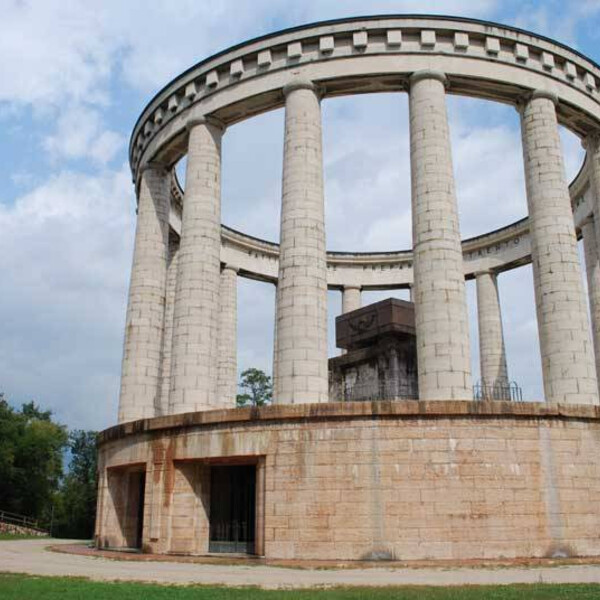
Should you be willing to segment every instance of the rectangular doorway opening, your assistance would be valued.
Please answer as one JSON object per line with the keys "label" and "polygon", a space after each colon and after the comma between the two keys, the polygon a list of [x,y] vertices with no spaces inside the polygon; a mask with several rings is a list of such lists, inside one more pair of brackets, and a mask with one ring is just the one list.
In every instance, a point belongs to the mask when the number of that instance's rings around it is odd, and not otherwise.
{"label": "rectangular doorway opening", "polygon": [[210,501],[210,525],[209,552],[222,553],[243,553],[254,554],[255,550],[256,515],[256,465],[211,466]]}
{"label": "rectangular doorway opening", "polygon": [[135,512],[135,544],[133,548],[142,549],[144,522],[145,489],[146,479],[146,475],[145,471],[132,474],[132,485],[138,488],[134,491],[134,495],[137,495],[137,506]]}
{"label": "rectangular doorway opening", "polygon": [[105,546],[122,549],[137,550],[142,549],[143,541],[146,472],[142,466],[112,468],[107,470],[107,485],[111,500],[112,510],[109,516],[105,517],[107,530]]}

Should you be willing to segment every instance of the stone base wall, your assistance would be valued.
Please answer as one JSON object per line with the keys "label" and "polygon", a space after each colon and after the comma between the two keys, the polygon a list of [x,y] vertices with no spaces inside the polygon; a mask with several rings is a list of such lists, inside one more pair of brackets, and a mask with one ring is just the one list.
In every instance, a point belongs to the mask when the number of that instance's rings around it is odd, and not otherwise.
{"label": "stone base wall", "polygon": [[48,532],[42,531],[28,527],[23,526],[9,523],[0,522],[0,534],[7,534],[28,536],[45,537],[49,536]]}
{"label": "stone base wall", "polygon": [[194,413],[159,418],[118,426],[103,433],[100,454],[101,479],[97,537],[99,547],[122,536],[115,513],[107,472],[147,460],[143,546],[146,551],[200,554],[207,552],[208,538],[210,464],[250,462],[257,464],[257,548],[268,558],[305,559],[454,559],[600,555],[600,462],[600,413],[599,408],[532,404],[453,402],[396,402],[287,406]]}
{"label": "stone base wall", "polygon": [[336,402],[382,399],[390,400],[403,399],[415,399],[419,397],[418,386],[416,344],[414,336],[388,336],[369,347],[352,350],[343,355],[329,359],[329,399]]}

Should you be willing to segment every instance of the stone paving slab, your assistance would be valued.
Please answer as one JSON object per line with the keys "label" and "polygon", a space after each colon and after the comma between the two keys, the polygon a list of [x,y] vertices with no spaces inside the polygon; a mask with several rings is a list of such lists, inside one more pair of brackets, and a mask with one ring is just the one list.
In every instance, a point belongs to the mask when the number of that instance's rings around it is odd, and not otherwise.
{"label": "stone paving slab", "polygon": [[600,583],[600,563],[572,564],[552,566],[514,566],[477,568],[458,566],[412,568],[406,566],[395,568],[377,566],[370,568],[299,569],[249,563],[237,564],[182,562],[135,560],[117,560],[88,553],[68,554],[49,551],[51,545],[73,545],[71,540],[45,540],[0,541],[0,572],[21,573],[44,576],[65,576],[84,577],[100,581],[133,581],[185,585],[193,584],[239,586],[257,586],[268,589],[343,586],[381,586],[426,585],[435,586],[525,584],[542,583]]}

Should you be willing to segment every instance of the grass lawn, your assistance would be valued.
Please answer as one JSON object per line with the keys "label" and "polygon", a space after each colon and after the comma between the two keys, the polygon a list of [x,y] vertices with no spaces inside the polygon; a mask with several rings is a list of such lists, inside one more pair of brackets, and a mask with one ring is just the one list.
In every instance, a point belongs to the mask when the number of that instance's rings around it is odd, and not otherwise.
{"label": "grass lawn", "polygon": [[184,587],[164,586],[133,583],[102,583],[74,578],[57,578],[4,574],[0,574],[0,599],[5,600],[37,600],[97,600],[111,598],[118,600],[190,600],[274,600],[281,598],[292,600],[346,599],[355,600],[509,600],[517,599],[540,600],[568,599],[573,600],[597,600],[600,596],[600,585],[552,585],[478,586],[455,588],[409,587],[397,588],[339,588],[327,590],[269,591],[252,588]]}

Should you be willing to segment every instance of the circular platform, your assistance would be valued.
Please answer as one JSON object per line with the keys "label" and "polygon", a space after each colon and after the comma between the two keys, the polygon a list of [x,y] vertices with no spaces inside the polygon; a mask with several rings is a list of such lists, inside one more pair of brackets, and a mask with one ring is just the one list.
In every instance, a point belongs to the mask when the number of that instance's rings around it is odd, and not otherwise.
{"label": "circular platform", "polygon": [[125,496],[140,492],[131,479],[141,472],[145,474],[144,550],[152,553],[205,554],[209,551],[211,493],[211,470],[222,465],[247,465],[255,472],[254,553],[273,559],[338,560],[406,560],[597,556],[600,552],[598,543],[600,484],[596,459],[600,451],[600,407],[522,403],[435,402],[326,403],[322,404],[210,411],[168,416],[122,424],[102,432],[100,446],[101,485],[97,545],[102,548],[132,547],[140,516],[130,509],[135,503]]}

